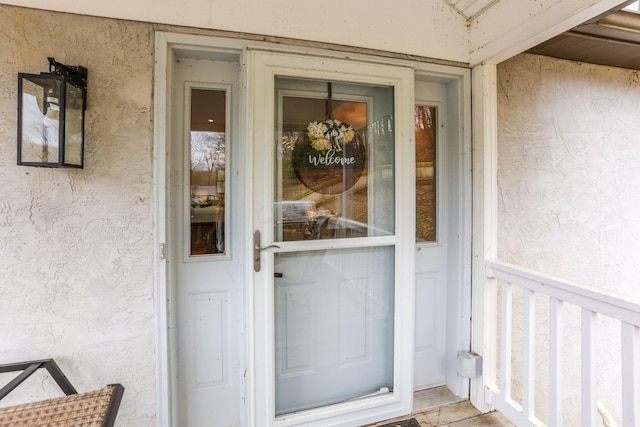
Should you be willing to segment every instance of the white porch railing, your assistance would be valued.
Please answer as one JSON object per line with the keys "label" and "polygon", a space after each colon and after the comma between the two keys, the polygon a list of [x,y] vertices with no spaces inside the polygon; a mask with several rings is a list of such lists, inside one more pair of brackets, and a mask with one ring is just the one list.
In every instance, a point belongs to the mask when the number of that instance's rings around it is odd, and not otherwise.
{"label": "white porch railing", "polygon": [[[619,321],[621,371],[612,373],[621,377],[620,399],[622,408],[621,415],[623,426],[640,426],[640,300],[627,297],[605,290],[585,286],[498,261],[487,261],[486,276],[490,279],[488,287],[495,291],[493,302],[496,309],[495,325],[500,332],[495,334],[496,366],[485,367],[487,401],[519,426],[563,426],[563,392],[562,375],[568,364],[576,364],[574,360],[564,360],[562,351],[564,335],[569,322],[564,322],[564,313],[574,305],[580,312],[580,324],[575,331],[569,331],[580,337],[580,377],[581,383],[580,422],[570,425],[594,426],[599,424],[601,419],[605,425],[613,425],[608,412],[597,400],[596,379],[597,366],[596,335],[596,321],[602,315]],[[540,315],[540,305],[536,309],[536,300],[540,300],[540,295],[546,296],[548,304],[548,340],[548,361],[536,360],[536,349],[545,333],[536,334],[536,314]],[[513,351],[520,350],[513,348],[514,326],[522,340],[522,360],[519,367],[517,382],[520,395],[517,400],[512,396],[512,385],[514,380]],[[536,384],[536,369],[541,366],[548,365],[548,390],[541,390]],[[535,408],[536,397],[548,399],[548,414],[544,423],[537,415]],[[516,301],[521,308],[522,324],[514,321],[514,290],[523,296]]]}

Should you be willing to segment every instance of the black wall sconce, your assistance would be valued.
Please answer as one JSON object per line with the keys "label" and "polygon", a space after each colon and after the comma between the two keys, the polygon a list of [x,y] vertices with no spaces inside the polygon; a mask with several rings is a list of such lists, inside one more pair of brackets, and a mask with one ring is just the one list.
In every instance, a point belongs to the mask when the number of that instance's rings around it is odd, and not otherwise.
{"label": "black wall sconce", "polygon": [[69,66],[56,62],[54,58],[49,57],[49,73],[32,74],[18,73],[18,125],[17,164],[29,166],[83,168],[84,156],[84,124],[87,90],[87,68],[80,66]]}

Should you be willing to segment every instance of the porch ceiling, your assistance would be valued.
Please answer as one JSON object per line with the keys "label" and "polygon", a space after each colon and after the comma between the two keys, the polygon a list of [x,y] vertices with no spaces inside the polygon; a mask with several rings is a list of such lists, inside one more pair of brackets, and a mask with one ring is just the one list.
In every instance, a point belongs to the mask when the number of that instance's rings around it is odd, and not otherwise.
{"label": "porch ceiling", "polygon": [[527,52],[553,57],[589,63],[640,70],[640,12],[621,10],[616,10],[593,19],[532,48]]}

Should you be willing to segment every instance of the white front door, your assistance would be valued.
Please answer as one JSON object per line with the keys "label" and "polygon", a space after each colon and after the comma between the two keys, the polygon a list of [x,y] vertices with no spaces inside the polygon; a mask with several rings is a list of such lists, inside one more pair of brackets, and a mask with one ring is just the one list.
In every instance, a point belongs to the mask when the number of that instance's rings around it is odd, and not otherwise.
{"label": "white front door", "polygon": [[416,177],[416,287],[415,312],[414,390],[419,390],[446,384],[446,327],[448,318],[447,314],[447,238],[449,226],[456,226],[455,222],[448,223],[447,218],[448,206],[447,175],[443,172],[455,169],[455,162],[451,165],[447,163],[448,157],[445,149],[446,115],[446,88],[444,84],[418,81],[415,87]]}
{"label": "white front door", "polygon": [[253,200],[254,244],[253,295],[254,299],[255,425],[359,425],[410,412],[412,393],[413,305],[414,210],[413,135],[413,72],[409,68],[375,65],[343,60],[252,51]]}
{"label": "white front door", "polygon": [[242,399],[244,393],[242,351],[242,338],[244,327],[241,239],[241,192],[238,185],[239,143],[237,135],[239,66],[230,54],[222,54],[220,61],[212,55],[211,59],[176,57],[173,64],[173,135],[171,149],[170,201],[171,209],[171,265],[174,276],[172,289],[174,337],[174,425],[187,427],[240,426],[243,412]]}

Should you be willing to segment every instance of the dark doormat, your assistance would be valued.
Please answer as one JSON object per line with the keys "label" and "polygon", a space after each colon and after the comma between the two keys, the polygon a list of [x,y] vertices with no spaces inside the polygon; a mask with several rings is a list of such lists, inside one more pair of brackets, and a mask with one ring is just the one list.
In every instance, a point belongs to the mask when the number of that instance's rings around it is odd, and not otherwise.
{"label": "dark doormat", "polygon": [[420,423],[414,418],[404,420],[382,425],[377,427],[421,427]]}

